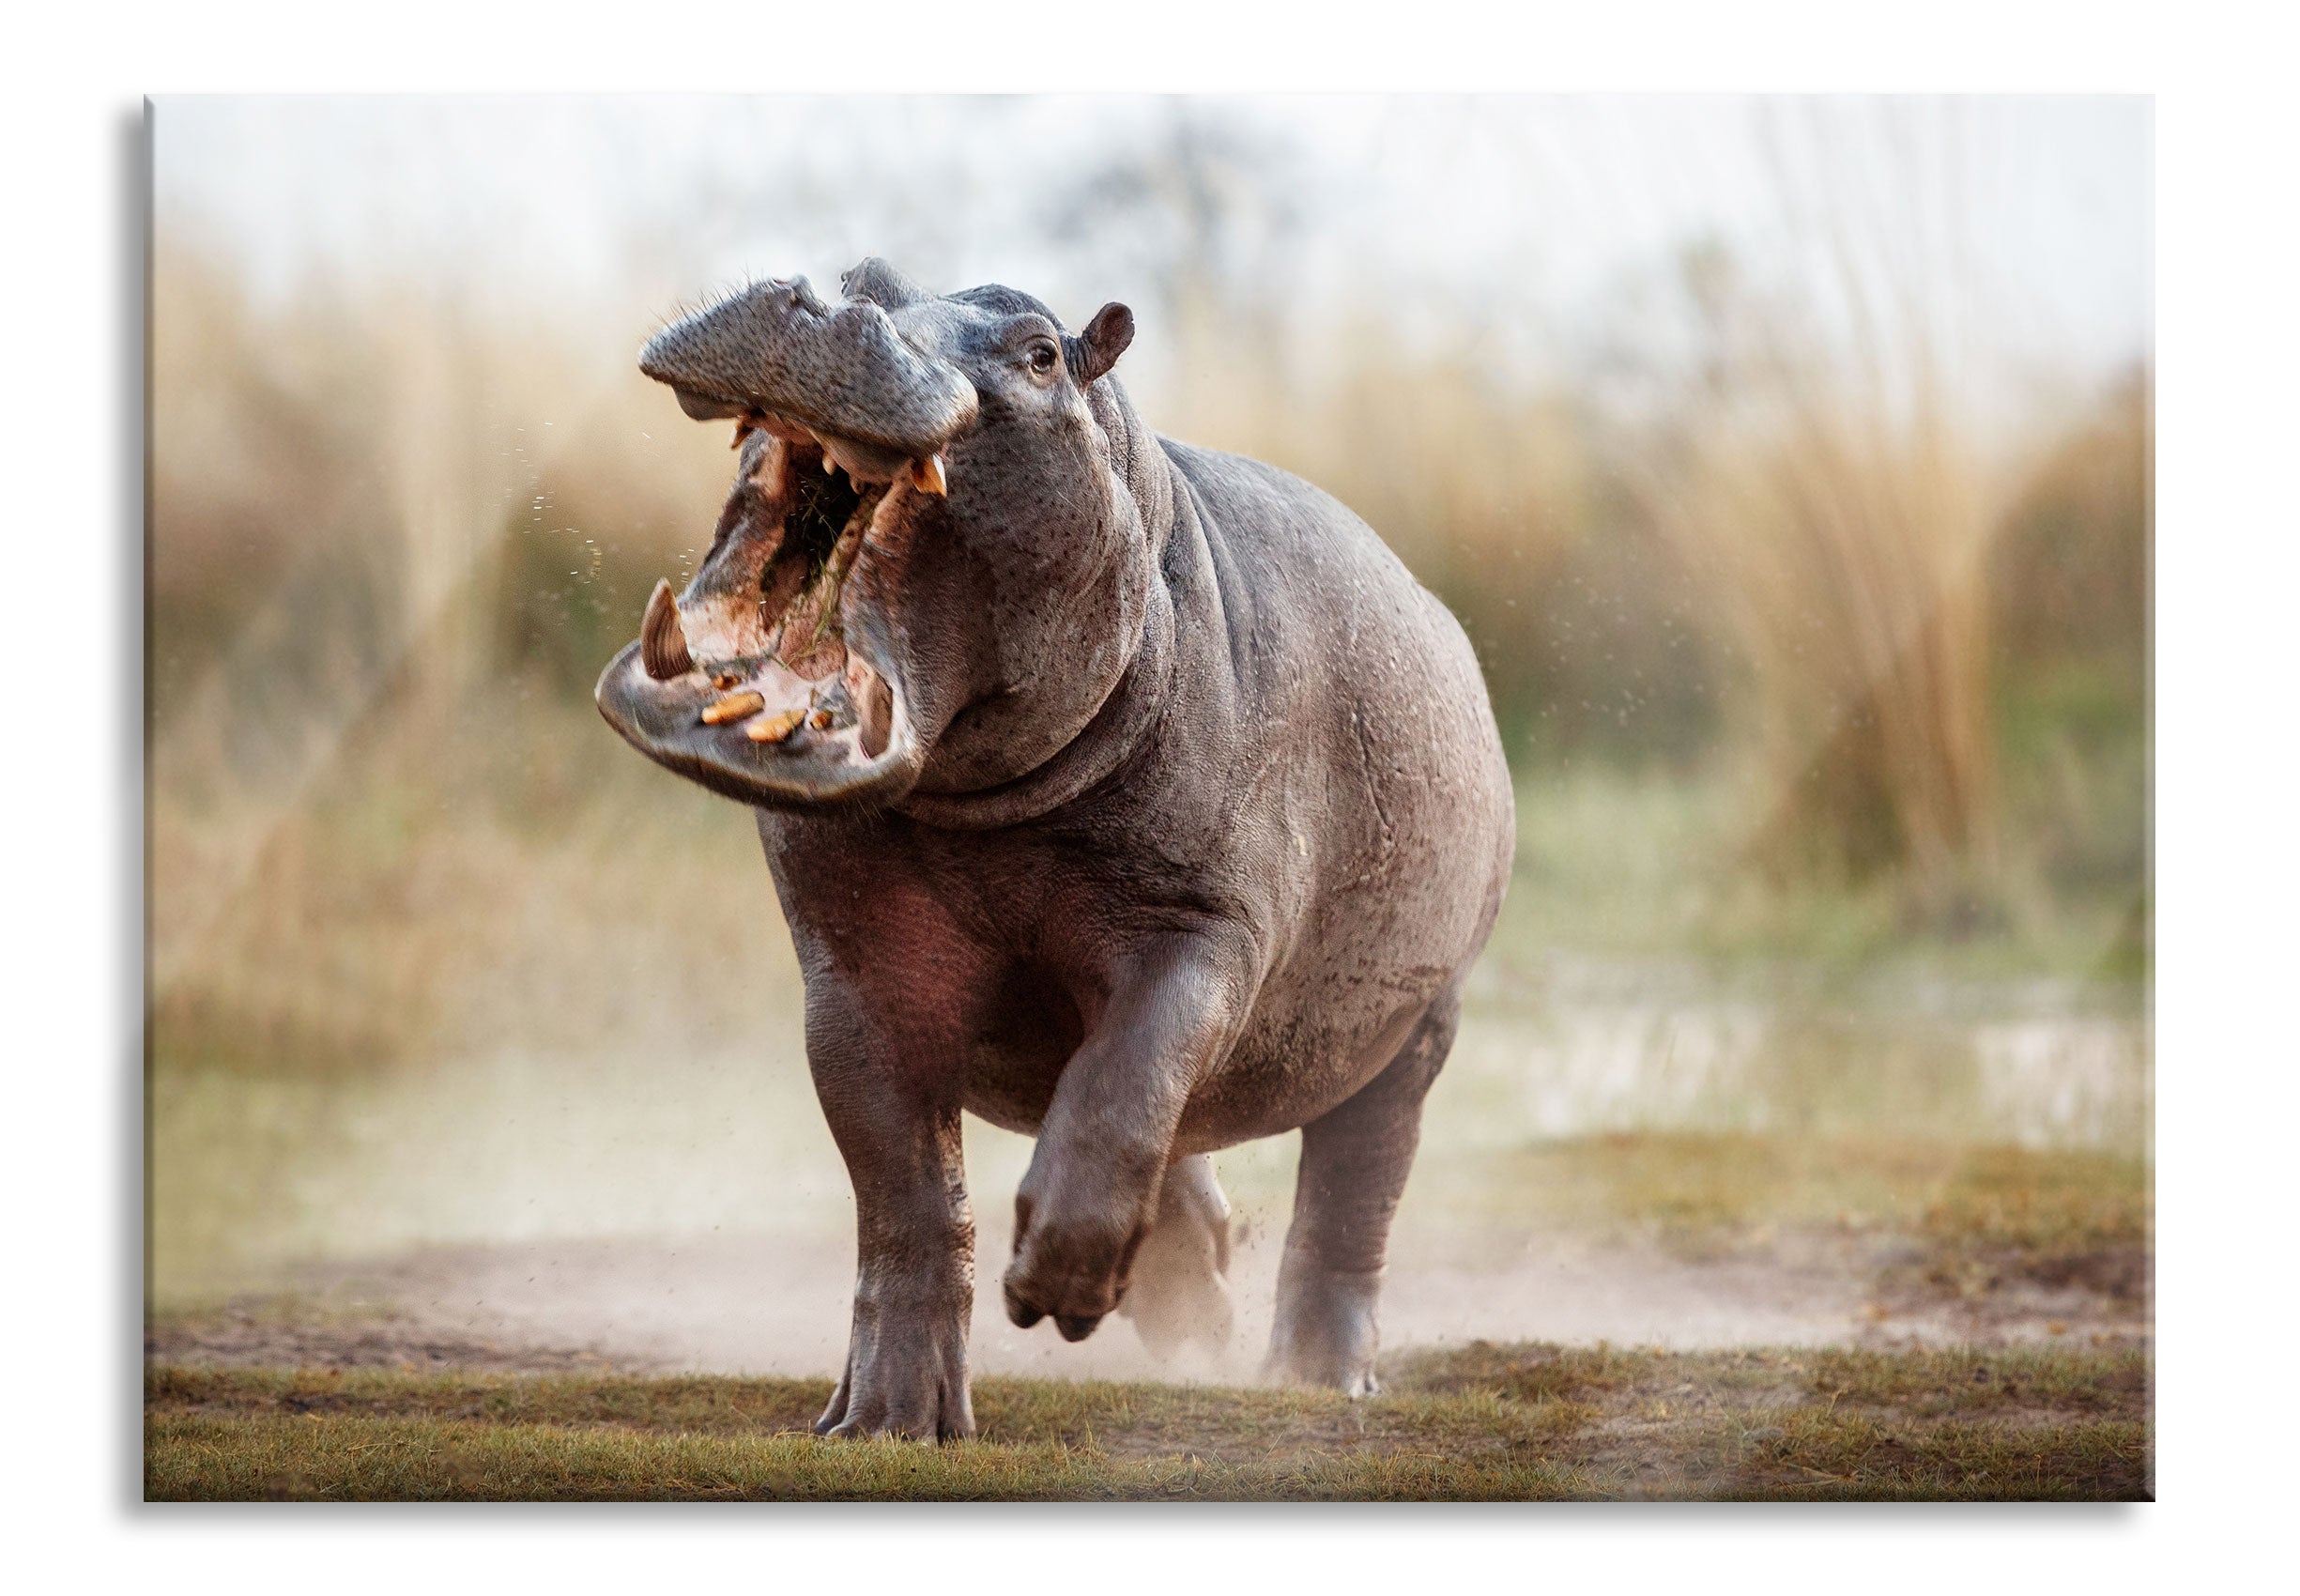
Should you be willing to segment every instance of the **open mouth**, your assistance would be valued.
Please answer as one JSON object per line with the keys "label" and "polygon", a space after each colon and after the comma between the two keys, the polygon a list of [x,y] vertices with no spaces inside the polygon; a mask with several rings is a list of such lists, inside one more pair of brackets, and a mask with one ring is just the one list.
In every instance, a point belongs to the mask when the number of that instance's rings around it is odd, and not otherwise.
{"label": "open mouth", "polygon": [[750,510],[725,529],[683,600],[660,582],[646,611],[640,639],[619,654],[603,675],[595,697],[608,723],[649,757],[729,797],[752,804],[807,805],[884,791],[915,775],[898,693],[849,630],[853,620],[850,577],[866,541],[917,509],[918,496],[944,491],[941,458],[901,464],[882,476],[844,439],[819,437],[803,426],[753,411],[740,416],[735,436],[750,477]]}

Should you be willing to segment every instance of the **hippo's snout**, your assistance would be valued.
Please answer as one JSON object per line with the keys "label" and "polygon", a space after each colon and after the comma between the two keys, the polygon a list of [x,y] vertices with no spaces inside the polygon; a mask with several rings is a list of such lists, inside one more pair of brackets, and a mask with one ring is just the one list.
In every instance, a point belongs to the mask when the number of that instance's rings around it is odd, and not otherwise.
{"label": "hippo's snout", "polygon": [[642,373],[673,388],[685,413],[699,420],[766,416],[783,417],[830,444],[835,457],[858,479],[893,480],[911,462],[931,459],[975,417],[979,401],[974,386],[956,367],[904,340],[883,305],[865,297],[826,305],[803,277],[759,284],[680,320],[647,341],[638,359]]}

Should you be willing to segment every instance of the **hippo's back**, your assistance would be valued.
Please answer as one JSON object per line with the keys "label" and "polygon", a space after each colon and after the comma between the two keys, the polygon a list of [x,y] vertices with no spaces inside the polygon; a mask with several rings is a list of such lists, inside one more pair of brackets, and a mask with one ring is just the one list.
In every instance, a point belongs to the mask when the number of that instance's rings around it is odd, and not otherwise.
{"label": "hippo's back", "polygon": [[1460,978],[1490,933],[1510,873],[1515,824],[1508,769],[1482,676],[1463,628],[1359,516],[1314,485],[1260,462],[1167,441],[1166,449],[1192,497],[1214,562],[1242,710],[1261,744],[1257,757],[1241,762],[1237,825],[1292,857],[1282,949],[1239,1064],[1253,1075],[1257,1045],[1271,1052],[1263,1067],[1295,1075],[1330,1067],[1336,1101],[1384,1063],[1391,1032]]}

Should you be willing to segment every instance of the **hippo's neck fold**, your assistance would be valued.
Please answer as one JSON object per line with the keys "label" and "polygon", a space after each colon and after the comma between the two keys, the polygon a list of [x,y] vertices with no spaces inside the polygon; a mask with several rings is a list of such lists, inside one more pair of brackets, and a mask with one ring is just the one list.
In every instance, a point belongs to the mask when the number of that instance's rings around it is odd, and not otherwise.
{"label": "hippo's neck fold", "polygon": [[985,829],[1011,826],[1047,814],[1091,790],[1125,763],[1156,725],[1171,698],[1178,647],[1176,609],[1165,559],[1182,488],[1173,463],[1113,380],[1105,378],[1090,393],[1094,414],[1108,442],[1112,474],[1139,517],[1140,535],[1146,545],[1146,583],[1138,641],[1108,694],[1082,730],[1035,767],[994,786],[963,791],[914,790],[896,806],[899,812],[925,824],[954,829]]}

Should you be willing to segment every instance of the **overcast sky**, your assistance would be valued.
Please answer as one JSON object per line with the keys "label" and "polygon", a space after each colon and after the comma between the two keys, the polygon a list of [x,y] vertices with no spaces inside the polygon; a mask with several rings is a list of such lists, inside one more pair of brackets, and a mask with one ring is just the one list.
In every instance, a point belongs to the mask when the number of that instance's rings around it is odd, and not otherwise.
{"label": "overcast sky", "polygon": [[265,294],[330,276],[386,271],[509,302],[628,303],[635,326],[713,284],[803,270],[826,289],[861,254],[884,253],[936,288],[997,279],[1037,292],[1075,325],[1108,297],[1153,301],[1180,238],[1170,213],[1106,184],[1183,136],[1211,141],[1217,196],[1234,221],[1227,271],[1252,273],[1297,316],[1342,305],[1393,307],[1403,325],[1477,323],[1534,364],[1695,237],[1719,238],[1761,274],[1793,283],[1828,240],[1846,238],[1966,308],[1990,348],[2017,362],[2092,373],[2148,353],[2152,313],[2152,108],[2145,99],[2034,98],[1937,101],[1640,96],[1380,98],[1292,96],[1188,101],[1150,98],[168,98],[158,105],[155,172],[162,249],[185,238],[236,256]]}

